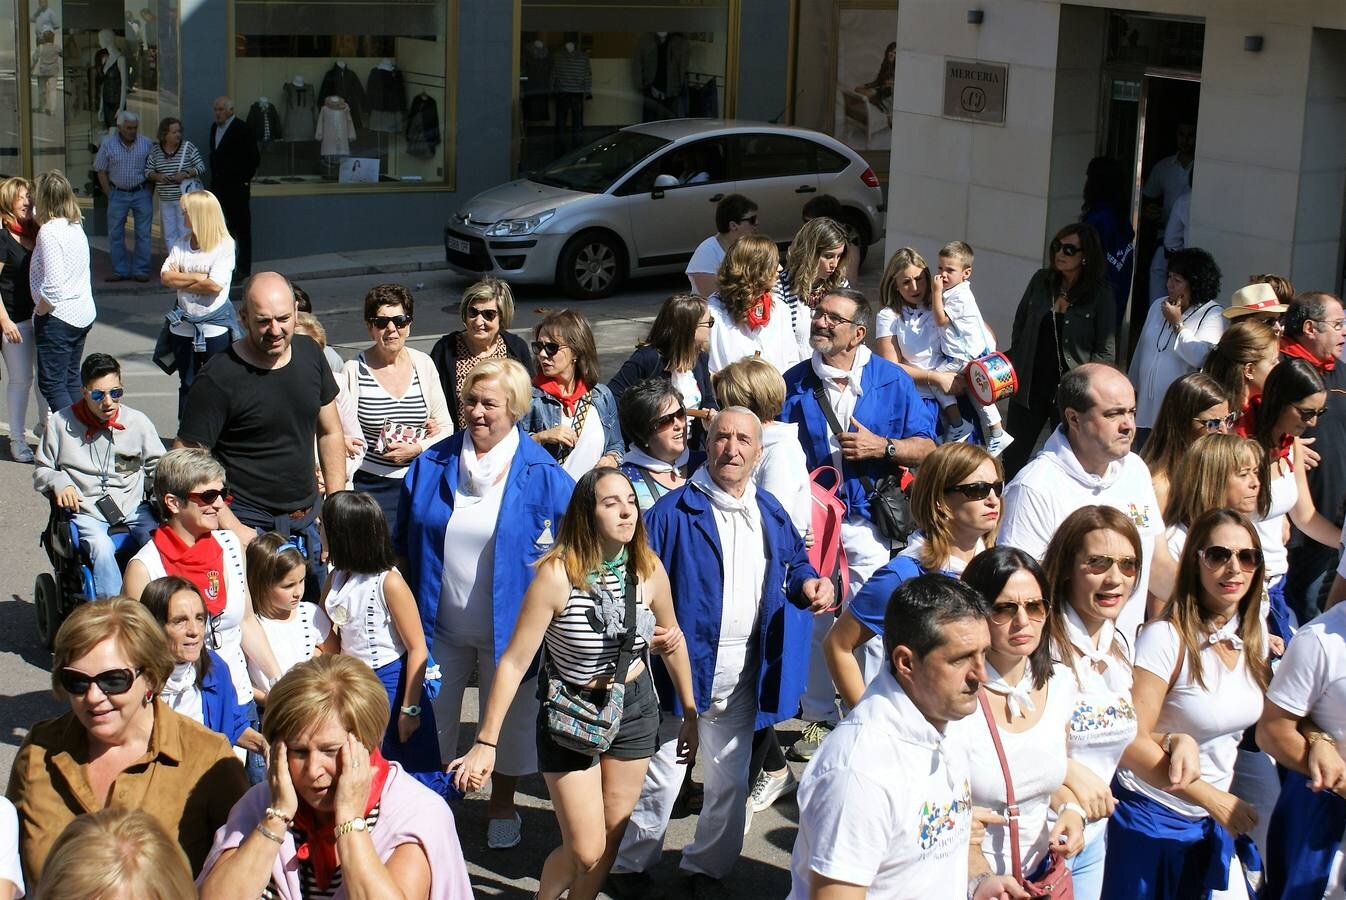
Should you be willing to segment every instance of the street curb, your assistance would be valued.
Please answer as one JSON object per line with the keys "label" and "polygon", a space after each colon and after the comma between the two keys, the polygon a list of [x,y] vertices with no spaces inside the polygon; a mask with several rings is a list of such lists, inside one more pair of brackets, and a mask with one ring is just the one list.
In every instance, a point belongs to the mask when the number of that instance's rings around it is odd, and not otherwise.
{"label": "street curb", "polygon": [[[301,272],[289,271],[283,273],[293,282],[384,274],[403,274],[412,272],[441,271],[449,268],[446,260],[415,260],[388,263],[356,264]],[[162,295],[166,289],[155,278],[146,283],[126,282],[94,282],[94,296],[139,296]],[[253,267],[257,271],[266,271],[270,262],[284,262],[284,260],[262,261]]]}

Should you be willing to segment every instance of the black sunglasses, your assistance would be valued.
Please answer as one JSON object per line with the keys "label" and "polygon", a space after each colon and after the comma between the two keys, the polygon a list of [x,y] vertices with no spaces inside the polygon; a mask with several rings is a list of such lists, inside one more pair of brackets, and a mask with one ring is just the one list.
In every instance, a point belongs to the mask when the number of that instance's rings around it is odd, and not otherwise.
{"label": "black sunglasses", "polygon": [[499,311],[495,309],[472,307],[468,307],[466,318],[468,320],[480,318],[487,322],[495,322],[499,315]]}
{"label": "black sunglasses", "polygon": [[1213,545],[1199,551],[1198,556],[1208,568],[1213,570],[1221,568],[1228,564],[1231,558],[1236,558],[1239,567],[1243,572],[1248,573],[1255,571],[1262,562],[1263,558],[1262,550],[1255,548],[1245,548],[1235,551],[1224,546]]}
{"label": "black sunglasses", "polygon": [[189,492],[185,498],[191,500],[205,506],[213,505],[221,497],[227,502],[231,501],[232,496],[228,488],[222,489],[209,489],[205,491],[195,492]]}
{"label": "black sunglasses", "polygon": [[736,221],[740,223],[746,222],[754,226],[756,226],[758,222],[758,214],[752,214],[752,215],[744,217]]}
{"label": "black sunglasses", "polygon": [[1082,247],[1077,244],[1069,244],[1058,242],[1054,242],[1053,247],[1053,252],[1059,252],[1068,257],[1073,257],[1082,252]]}
{"label": "black sunglasses", "polygon": [[1003,496],[1004,480],[998,480],[994,482],[983,481],[954,485],[946,488],[946,492],[957,492],[963,495],[966,499],[976,501],[986,499],[993,490],[999,496]]}
{"label": "black sunglasses", "polygon": [[118,401],[123,397],[125,392],[123,388],[115,388],[106,391],[102,390],[89,390],[87,395],[96,403],[101,403],[105,397],[110,397],[113,401]]}
{"label": "black sunglasses", "polygon": [[1135,576],[1139,568],[1139,562],[1136,556],[1115,557],[1103,555],[1090,555],[1083,561],[1083,567],[1093,575],[1102,575],[1116,565],[1123,576],[1129,578]]}
{"label": "black sunglasses", "polygon": [[90,675],[71,668],[63,668],[58,675],[62,689],[69,695],[82,697],[87,694],[91,685],[96,685],[105,696],[118,696],[128,692],[141,672],[141,668],[131,669],[125,668],[111,669],[94,675]]}
{"label": "black sunglasses", "polygon": [[538,341],[536,340],[532,342],[531,346],[535,354],[540,355],[555,356],[562,350],[567,349],[566,345],[561,344],[551,341]]}
{"label": "black sunglasses", "polygon": [[1295,409],[1303,420],[1307,422],[1324,416],[1329,411],[1326,407],[1316,409],[1296,406]]}
{"label": "black sunglasses", "polygon": [[662,415],[655,419],[654,424],[654,429],[656,432],[662,430],[678,420],[686,417],[687,413],[685,407],[679,407],[678,409],[670,413]]}
{"label": "black sunglasses", "polygon": [[376,316],[367,318],[366,321],[379,330],[385,329],[390,323],[395,325],[399,329],[404,328],[412,322],[412,316],[404,314],[393,316]]}

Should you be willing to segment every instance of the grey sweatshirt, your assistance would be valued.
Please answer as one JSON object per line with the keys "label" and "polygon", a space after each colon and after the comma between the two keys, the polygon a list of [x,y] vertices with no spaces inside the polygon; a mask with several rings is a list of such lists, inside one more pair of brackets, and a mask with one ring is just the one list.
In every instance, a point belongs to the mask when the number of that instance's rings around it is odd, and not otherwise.
{"label": "grey sweatshirt", "polygon": [[[33,481],[38,492],[57,491],[72,485],[81,493],[81,512],[103,519],[94,504],[105,493],[112,497],[124,514],[130,514],[145,497],[149,478],[165,449],[152,423],[143,413],[122,405],[117,420],[125,428],[98,431],[91,441],[84,441],[86,427],[76,419],[69,408],[51,414],[35,455]],[[112,435],[111,457],[106,464],[109,470],[106,489],[101,487],[101,472],[109,453],[109,434]]]}

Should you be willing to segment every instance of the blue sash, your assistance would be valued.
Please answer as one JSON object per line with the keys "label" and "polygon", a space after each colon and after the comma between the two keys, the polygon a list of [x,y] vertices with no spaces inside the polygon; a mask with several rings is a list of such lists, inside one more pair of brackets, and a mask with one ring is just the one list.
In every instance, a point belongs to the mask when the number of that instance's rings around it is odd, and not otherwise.
{"label": "blue sash", "polygon": [[1294,772],[1284,774],[1280,796],[1269,823],[1267,881],[1262,900],[1300,900],[1305,897],[1317,900],[1325,893],[1331,864],[1346,828],[1346,800],[1330,791],[1312,792],[1304,776]]}
{"label": "blue sash", "polygon": [[1250,878],[1248,886],[1249,900],[1258,900],[1253,880],[1260,877],[1262,864],[1253,841],[1245,835],[1235,839],[1210,816],[1192,820],[1114,780],[1111,789],[1118,802],[1108,824],[1107,855],[1101,897],[1105,900],[1199,900],[1227,887],[1232,860],[1236,852]]}

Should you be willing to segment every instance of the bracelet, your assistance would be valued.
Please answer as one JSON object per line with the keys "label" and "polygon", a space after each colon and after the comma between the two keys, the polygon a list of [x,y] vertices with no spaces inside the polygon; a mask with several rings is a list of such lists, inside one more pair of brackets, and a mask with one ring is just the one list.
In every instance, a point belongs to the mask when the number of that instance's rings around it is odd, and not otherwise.
{"label": "bracelet", "polygon": [[1167,733],[1161,745],[1161,747],[1164,753],[1171,755],[1172,750],[1171,749],[1172,741],[1174,737],[1174,733]]}
{"label": "bracelet", "polygon": [[1068,811],[1076,813],[1086,825],[1089,821],[1089,817],[1086,811],[1079,805],[1073,802],[1066,802],[1061,804],[1055,810],[1058,816]]}
{"label": "bracelet", "polygon": [[274,807],[268,807],[265,811],[265,818],[271,818],[278,819],[284,822],[287,827],[292,824],[293,818],[284,814]]}
{"label": "bracelet", "polygon": [[492,749],[497,749],[497,744],[483,740],[479,738],[474,741],[474,743],[482,745],[488,747]]}
{"label": "bracelet", "polygon": [[264,837],[278,845],[282,845],[284,842],[283,838],[267,829],[263,824],[259,823],[256,828],[256,831],[263,835]]}
{"label": "bracelet", "polygon": [[1319,730],[1315,730],[1307,733],[1305,737],[1307,744],[1310,748],[1320,742],[1325,742],[1334,747],[1338,744],[1336,741],[1329,733]]}
{"label": "bracelet", "polygon": [[974,897],[976,892],[984,882],[992,877],[991,872],[983,872],[969,880],[968,887],[968,893],[967,895],[970,900]]}

